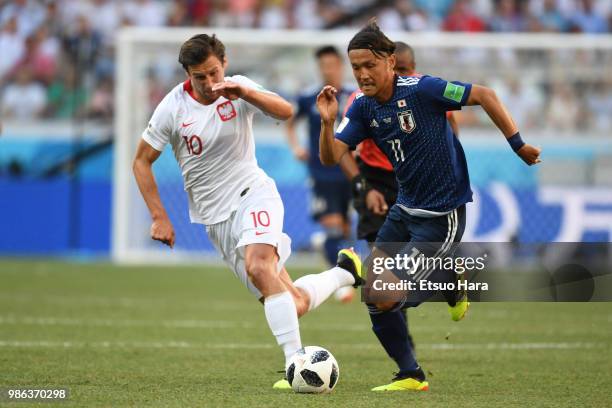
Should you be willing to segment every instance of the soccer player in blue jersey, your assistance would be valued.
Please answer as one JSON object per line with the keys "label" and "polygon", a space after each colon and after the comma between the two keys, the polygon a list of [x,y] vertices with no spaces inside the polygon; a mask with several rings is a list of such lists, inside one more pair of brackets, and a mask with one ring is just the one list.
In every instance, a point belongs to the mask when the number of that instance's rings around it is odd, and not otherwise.
{"label": "soccer player in blue jersey", "polygon": [[[374,21],[353,37],[348,46],[348,53],[354,75],[362,92],[353,103],[334,134],[334,123],[338,113],[337,90],[332,86],[324,86],[317,98],[317,107],[321,115],[320,160],[325,165],[334,165],[355,146],[370,137],[391,161],[399,186],[398,196],[377,236],[374,251],[385,247],[385,243],[405,243],[402,253],[421,253],[442,257],[448,255],[453,242],[460,241],[465,225],[465,204],[472,200],[465,155],[458,139],[454,137],[447,121],[446,112],[459,109],[467,105],[480,105],[504,135],[511,147],[526,164],[532,165],[540,162],[540,149],[523,142],[514,121],[493,90],[483,86],[460,82],[450,82],[431,76],[396,76],[393,71],[395,64],[395,44],[384,35]],[[391,383],[373,388],[373,391],[401,390],[427,390],[429,384],[410,347],[402,308],[416,306],[424,299],[418,301],[379,301],[368,304],[373,330],[386,351],[399,367],[399,371]],[[464,292],[457,291],[454,305],[449,306],[454,321],[463,318],[469,304]],[[440,270],[430,275],[433,281],[451,281],[455,279],[454,273]]]}
{"label": "soccer player in blue jersey", "polygon": [[[296,159],[307,163],[308,169],[312,186],[312,199],[310,207],[312,216],[321,226],[325,233],[325,240],[323,246],[325,258],[330,265],[335,265],[337,254],[344,240],[350,232],[350,222],[348,213],[351,196],[351,186],[338,166],[332,167],[324,167],[318,159],[319,140],[321,119],[316,107],[316,99],[320,90],[319,86],[306,91],[297,97],[297,114],[288,120],[286,129],[288,142]],[[315,51],[315,56],[323,84],[332,86],[338,91],[337,96],[340,106],[340,115],[344,110],[344,106],[348,98],[355,89],[343,86],[344,61],[340,52],[336,47],[329,45],[320,48]],[[304,148],[300,145],[297,134],[296,125],[300,119],[307,119],[308,143],[308,149]],[[336,298],[343,302],[350,302],[354,295],[354,289],[349,286],[339,289],[336,293]]]}

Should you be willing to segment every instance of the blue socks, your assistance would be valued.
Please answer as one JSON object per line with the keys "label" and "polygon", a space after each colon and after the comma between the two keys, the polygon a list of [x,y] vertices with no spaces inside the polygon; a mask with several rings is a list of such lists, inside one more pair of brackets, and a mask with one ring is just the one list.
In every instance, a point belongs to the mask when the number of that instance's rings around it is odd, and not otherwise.
{"label": "blue socks", "polygon": [[343,235],[341,231],[326,231],[326,238],[324,244],[324,253],[326,259],[330,265],[335,265],[337,261],[338,252],[341,248],[344,239]]}
{"label": "blue socks", "polygon": [[389,356],[395,361],[399,368],[399,376],[412,374],[421,370],[420,369],[411,346],[405,316],[402,310],[395,310],[383,312],[379,311],[372,305],[368,305],[373,330],[382,345]]}

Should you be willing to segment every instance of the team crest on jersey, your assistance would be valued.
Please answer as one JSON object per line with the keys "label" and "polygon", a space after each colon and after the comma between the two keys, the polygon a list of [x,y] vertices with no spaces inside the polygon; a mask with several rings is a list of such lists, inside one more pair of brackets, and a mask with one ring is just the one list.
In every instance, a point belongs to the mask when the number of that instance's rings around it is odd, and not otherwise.
{"label": "team crest on jersey", "polygon": [[236,117],[236,111],[231,101],[227,101],[218,105],[217,106],[217,111],[222,121],[228,121]]}
{"label": "team crest on jersey", "polygon": [[403,132],[410,133],[416,128],[416,125],[413,114],[411,110],[406,110],[408,111],[404,111],[397,113],[400,126]]}

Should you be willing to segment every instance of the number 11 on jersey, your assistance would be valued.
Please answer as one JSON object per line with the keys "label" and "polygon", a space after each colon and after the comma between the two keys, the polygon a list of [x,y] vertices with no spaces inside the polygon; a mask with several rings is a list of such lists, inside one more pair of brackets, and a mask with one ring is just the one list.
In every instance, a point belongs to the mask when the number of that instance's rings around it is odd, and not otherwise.
{"label": "number 11 on jersey", "polygon": [[401,147],[400,140],[401,139],[396,139],[392,140],[388,140],[387,143],[391,144],[391,146],[395,155],[395,157],[396,161],[400,161],[400,157],[402,162],[405,160],[404,153]]}

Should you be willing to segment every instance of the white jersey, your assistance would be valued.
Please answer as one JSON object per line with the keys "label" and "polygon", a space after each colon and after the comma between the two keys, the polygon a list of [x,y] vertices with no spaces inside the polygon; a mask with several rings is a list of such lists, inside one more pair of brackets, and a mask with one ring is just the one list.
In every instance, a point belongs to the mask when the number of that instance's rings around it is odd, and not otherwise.
{"label": "white jersey", "polygon": [[[248,187],[253,188],[271,179],[257,165],[252,126],[253,115],[261,110],[242,99],[231,101],[223,97],[218,98],[215,102],[209,105],[203,105],[194,99],[191,84],[188,80],[173,88],[158,105],[142,138],[156,150],[161,151],[170,142],[177,161],[181,169],[188,198],[191,222],[209,225],[225,221],[238,207],[241,193]],[[236,75],[224,79],[250,88],[265,91],[262,87],[244,76]]]}

